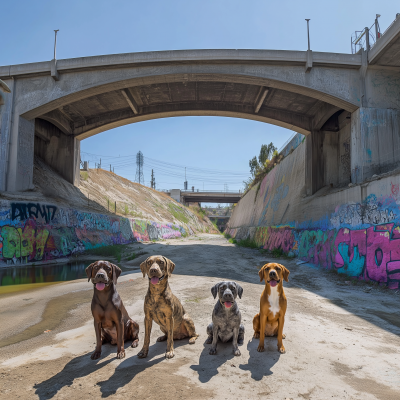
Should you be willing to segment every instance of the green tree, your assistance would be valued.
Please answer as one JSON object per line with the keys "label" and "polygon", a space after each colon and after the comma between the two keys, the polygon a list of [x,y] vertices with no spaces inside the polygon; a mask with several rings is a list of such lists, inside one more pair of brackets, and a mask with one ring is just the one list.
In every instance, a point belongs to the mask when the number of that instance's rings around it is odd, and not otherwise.
{"label": "green tree", "polygon": [[250,172],[254,179],[258,172],[262,170],[265,165],[266,161],[277,151],[277,149],[272,142],[268,144],[269,145],[263,144],[261,147],[260,152],[258,158],[258,160],[256,156],[252,158],[249,162]]}
{"label": "green tree", "polygon": [[261,147],[260,152],[258,159],[260,165],[262,166],[264,165],[266,160],[270,159],[270,158],[277,149],[273,144],[272,141],[271,143],[267,145],[263,144]]}

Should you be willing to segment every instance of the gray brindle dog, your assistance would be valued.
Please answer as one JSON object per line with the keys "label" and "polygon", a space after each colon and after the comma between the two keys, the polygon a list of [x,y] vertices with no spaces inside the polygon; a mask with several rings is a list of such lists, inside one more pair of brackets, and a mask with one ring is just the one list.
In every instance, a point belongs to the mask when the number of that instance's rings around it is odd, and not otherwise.
{"label": "gray brindle dog", "polygon": [[209,354],[214,356],[217,352],[217,342],[219,338],[223,342],[233,341],[233,351],[235,356],[239,356],[241,353],[238,347],[238,344],[243,344],[244,338],[244,327],[241,323],[241,314],[236,301],[237,296],[242,297],[243,289],[240,285],[235,282],[229,281],[223,281],[216,284],[211,290],[214,300],[218,294],[218,301],[214,308],[212,316],[212,323],[208,325],[207,330],[208,338],[206,342],[208,344],[212,344]]}

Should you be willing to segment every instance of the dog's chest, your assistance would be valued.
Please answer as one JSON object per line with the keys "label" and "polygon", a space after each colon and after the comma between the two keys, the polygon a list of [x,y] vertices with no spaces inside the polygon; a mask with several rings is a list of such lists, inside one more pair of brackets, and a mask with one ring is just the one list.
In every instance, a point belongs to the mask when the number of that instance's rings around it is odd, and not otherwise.
{"label": "dog's chest", "polygon": [[271,292],[269,296],[268,297],[268,301],[270,306],[269,309],[270,311],[273,315],[275,318],[276,312],[277,314],[280,310],[279,299],[279,294],[277,288],[278,287],[271,287]]}

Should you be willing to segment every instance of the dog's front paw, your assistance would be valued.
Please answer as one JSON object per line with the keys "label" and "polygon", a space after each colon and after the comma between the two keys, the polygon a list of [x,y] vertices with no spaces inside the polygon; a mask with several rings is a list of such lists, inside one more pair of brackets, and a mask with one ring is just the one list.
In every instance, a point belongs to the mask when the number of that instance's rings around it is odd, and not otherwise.
{"label": "dog's front paw", "polygon": [[282,354],[284,354],[286,351],[284,346],[283,345],[279,346],[278,344],[278,351]]}
{"label": "dog's front paw", "polygon": [[258,332],[254,332],[254,333],[253,337],[257,339],[260,337],[260,333]]}
{"label": "dog's front paw", "polygon": [[96,350],[92,353],[91,358],[92,360],[96,360],[96,359],[100,358],[101,354],[101,350]]}
{"label": "dog's front paw", "polygon": [[213,339],[213,337],[211,336],[209,336],[206,341],[205,343],[207,344],[211,344]]}
{"label": "dog's front paw", "polygon": [[192,337],[189,339],[189,344],[194,344],[196,340],[199,336],[200,335],[196,335]]}
{"label": "dog's front paw", "polygon": [[121,359],[125,358],[125,351],[123,348],[121,351],[117,352],[117,359]]}
{"label": "dog's front paw", "polygon": [[264,352],[265,350],[264,345],[259,345],[257,349],[258,352]]}
{"label": "dog's front paw", "polygon": [[209,354],[212,355],[216,355],[217,353],[217,349],[212,347],[211,349],[210,347]]}
{"label": "dog's front paw", "polygon": [[138,345],[139,339],[137,339],[133,341],[131,345],[132,348],[136,348]]}
{"label": "dog's front paw", "polygon": [[157,342],[162,342],[166,340],[167,340],[168,336],[166,335],[162,335],[164,336],[161,336],[157,338]]}
{"label": "dog's front paw", "polygon": [[168,360],[169,359],[174,357],[174,352],[172,349],[170,352],[166,352],[165,356]]}
{"label": "dog's front paw", "polygon": [[146,358],[148,354],[148,349],[143,349],[136,355],[140,358]]}
{"label": "dog's front paw", "polygon": [[285,339],[286,337],[286,335],[284,334],[282,334],[282,339]]}
{"label": "dog's front paw", "polygon": [[240,356],[241,354],[240,350],[238,349],[234,349],[234,352],[233,352],[235,356]]}

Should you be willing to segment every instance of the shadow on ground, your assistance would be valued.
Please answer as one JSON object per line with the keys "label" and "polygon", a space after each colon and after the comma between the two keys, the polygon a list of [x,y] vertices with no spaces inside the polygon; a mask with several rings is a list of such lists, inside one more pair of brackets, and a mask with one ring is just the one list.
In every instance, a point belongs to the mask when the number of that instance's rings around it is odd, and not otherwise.
{"label": "shadow on ground", "polygon": [[[165,357],[166,343],[157,342],[149,347],[149,354],[147,358],[141,359],[136,356],[130,357],[128,352],[125,359],[118,361],[115,356],[116,346],[107,344],[103,345],[101,358],[97,360],[91,360],[91,352],[84,354],[73,359],[64,366],[63,370],[50,378],[40,383],[34,385],[36,395],[42,400],[49,400],[56,396],[62,388],[73,385],[79,387],[79,382],[73,382],[77,379],[86,377],[92,374],[99,373],[99,378],[94,377],[95,386],[99,386],[103,398],[113,395],[120,389],[131,382],[140,373],[153,366],[165,361]],[[100,377],[100,370],[109,364],[114,361],[120,363],[115,367],[113,375],[104,381],[98,380]],[[174,350],[184,345],[188,345],[188,339],[174,341]],[[124,348],[129,348],[131,342],[126,342]]]}

